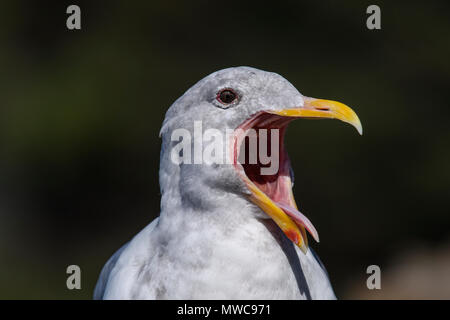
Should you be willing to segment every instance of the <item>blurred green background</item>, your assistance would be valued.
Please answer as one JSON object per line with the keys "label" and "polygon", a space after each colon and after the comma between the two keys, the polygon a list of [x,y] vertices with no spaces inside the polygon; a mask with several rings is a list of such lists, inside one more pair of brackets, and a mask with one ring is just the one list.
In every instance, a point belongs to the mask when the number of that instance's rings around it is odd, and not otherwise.
{"label": "blurred green background", "polygon": [[[450,59],[450,2],[424,1],[420,3],[384,1],[278,1],[274,2],[138,1],[1,1],[0,9],[0,298],[39,299],[89,299],[102,266],[111,254],[159,214],[158,172],[160,141],[158,134],[165,112],[172,102],[197,81],[212,72],[226,67],[245,65],[276,72],[284,76],[305,95],[342,101],[355,109],[363,123],[364,135],[360,138],[352,128],[336,121],[300,121],[291,125],[287,138],[288,148],[296,175],[295,196],[303,212],[313,221],[321,236],[321,244],[313,245],[326,266],[338,298],[450,298],[450,111],[449,107]],[[372,264],[380,265],[382,272],[382,290],[369,291],[366,287],[366,267]],[[66,9],[71,3],[81,6],[82,30],[70,32],[66,27]],[[366,9],[371,3],[381,6],[382,29],[373,31],[366,29]],[[82,271],[82,289],[69,291],[66,287],[66,266],[78,264]]]}

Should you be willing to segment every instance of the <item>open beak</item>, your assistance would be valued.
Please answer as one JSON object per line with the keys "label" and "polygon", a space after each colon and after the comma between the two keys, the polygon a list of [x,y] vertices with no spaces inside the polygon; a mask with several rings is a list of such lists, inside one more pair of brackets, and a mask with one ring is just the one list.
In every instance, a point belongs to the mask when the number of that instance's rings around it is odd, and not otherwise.
{"label": "open beak", "polygon": [[[308,246],[306,229],[318,243],[319,239],[318,234],[312,223],[298,209],[292,191],[291,168],[289,159],[284,146],[284,134],[288,123],[297,118],[319,118],[338,119],[354,126],[361,135],[362,133],[361,123],[355,112],[347,106],[339,102],[305,97],[303,106],[296,108],[263,111],[256,114],[238,127],[232,145],[233,164],[250,191],[249,199],[262,209],[267,215],[271,217],[289,239],[295,243],[303,252],[307,252]],[[277,173],[270,175],[261,175],[261,170],[264,166],[259,162],[255,164],[242,163],[238,160],[240,151],[249,141],[245,139],[251,128],[258,132],[258,129],[279,130],[279,165]],[[258,141],[260,147],[262,142]]]}

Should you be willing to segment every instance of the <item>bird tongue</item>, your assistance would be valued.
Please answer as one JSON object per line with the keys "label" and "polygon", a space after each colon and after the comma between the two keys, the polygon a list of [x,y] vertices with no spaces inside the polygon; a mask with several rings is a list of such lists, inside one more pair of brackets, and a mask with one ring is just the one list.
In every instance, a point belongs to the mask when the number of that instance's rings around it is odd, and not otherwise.
{"label": "bird tongue", "polygon": [[315,240],[315,241],[319,242],[319,238],[317,230],[315,228],[308,218],[304,215],[297,209],[289,205],[284,204],[279,202],[275,202],[275,204],[285,212],[289,217],[293,219],[296,224],[305,227]]}
{"label": "bird tongue", "polygon": [[[294,221],[296,225],[307,230],[318,243],[319,241],[319,237],[317,231],[309,219],[298,210],[293,195],[291,178],[288,174],[290,167],[289,161],[285,152],[283,152],[283,156],[281,158],[281,164],[280,171],[275,176],[262,176],[258,174],[260,167],[259,165],[244,165],[247,176],[252,182],[270,198],[272,202]],[[302,237],[306,237],[306,234],[302,234]]]}

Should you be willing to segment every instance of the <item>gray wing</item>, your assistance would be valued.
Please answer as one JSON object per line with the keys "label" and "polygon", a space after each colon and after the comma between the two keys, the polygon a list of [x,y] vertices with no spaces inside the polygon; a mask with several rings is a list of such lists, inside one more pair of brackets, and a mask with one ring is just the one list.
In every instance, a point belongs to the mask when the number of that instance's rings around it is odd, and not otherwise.
{"label": "gray wing", "polygon": [[[107,291],[112,290],[116,295],[109,296],[113,298],[111,299],[118,298],[125,299],[129,298],[126,292],[130,289],[129,285],[136,281],[135,277],[139,272],[136,267],[136,263],[130,261],[136,261],[137,258],[143,264],[151,259],[152,254],[150,237],[158,222],[158,218],[156,218],[142,230],[130,241],[121,247],[106,263],[101,272],[95,288],[93,298],[96,300],[104,299],[108,293]],[[118,274],[122,275],[119,282],[113,281]],[[107,284],[111,282],[109,286]]]}
{"label": "gray wing", "polygon": [[128,247],[129,242],[128,242],[119,249],[114,254],[107,262],[102,269],[94,291],[93,298],[95,300],[102,300],[104,295],[105,289],[108,282],[109,276],[112,270],[116,264],[120,256],[126,247]]}

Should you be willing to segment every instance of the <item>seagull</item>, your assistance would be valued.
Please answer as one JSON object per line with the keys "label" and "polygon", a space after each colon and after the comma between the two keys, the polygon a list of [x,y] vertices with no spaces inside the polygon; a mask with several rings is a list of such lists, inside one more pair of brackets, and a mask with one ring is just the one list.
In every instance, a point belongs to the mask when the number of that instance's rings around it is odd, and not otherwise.
{"label": "seagull", "polygon": [[[318,232],[308,218],[299,211],[293,195],[293,173],[283,139],[288,125],[294,119],[337,119],[351,124],[362,135],[361,121],[350,107],[335,101],[310,98],[302,95],[290,82],[278,74],[249,67],[232,67],[212,73],[195,84],[173,103],[166,113],[161,130],[162,144],[160,158],[159,180],[161,192],[161,214],[116,252],[103,267],[94,291],[94,299],[336,299],[328,274],[315,252],[308,245],[307,232],[318,242]],[[251,162],[250,141],[257,141],[259,149],[269,148],[265,154],[278,154],[275,170],[263,159]],[[204,142],[223,141],[214,144],[216,160],[223,154],[224,161],[205,161],[201,155],[210,145]],[[256,133],[251,140],[250,132]],[[181,141],[185,148],[180,150]]]}

